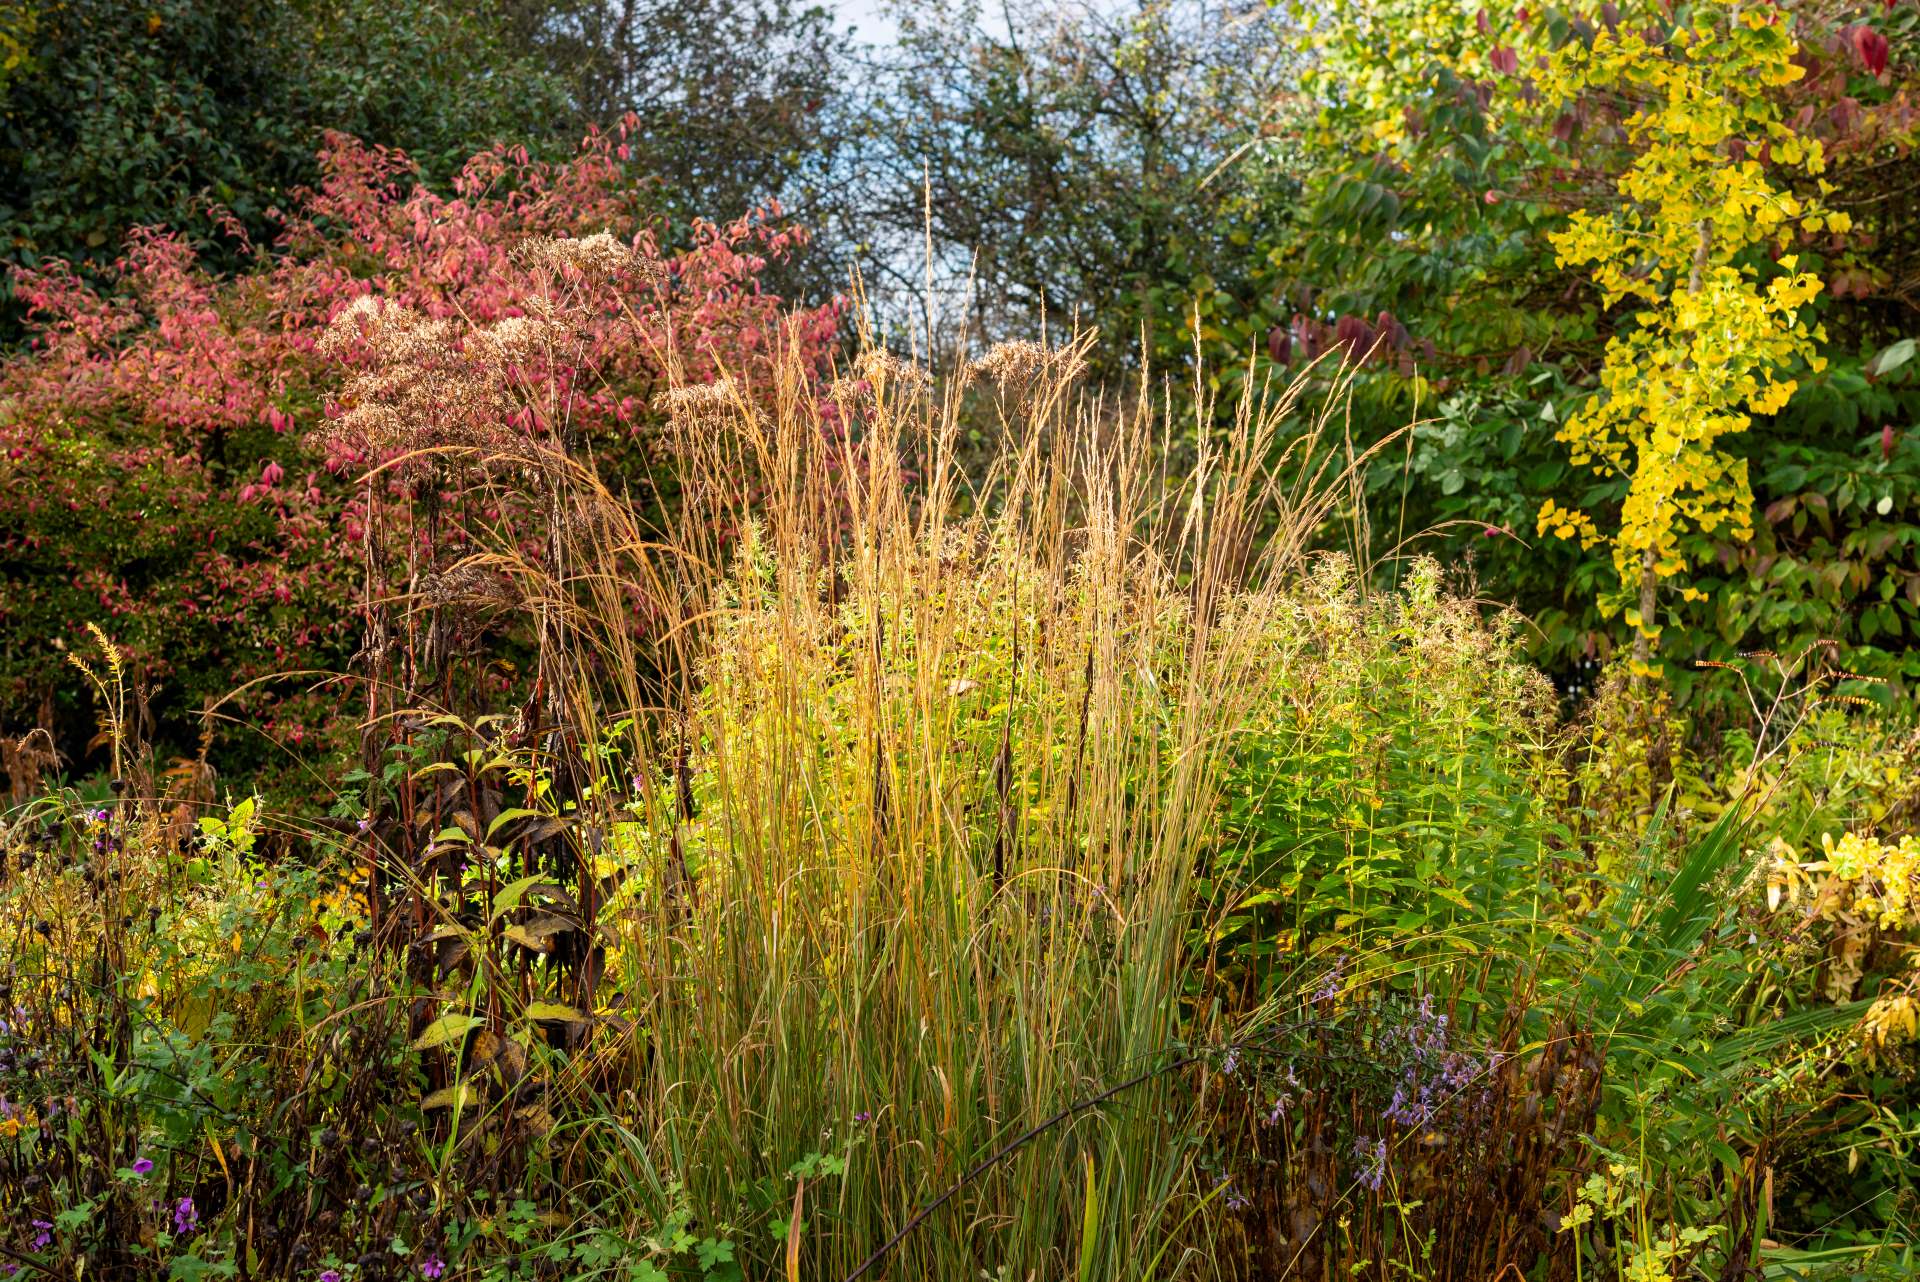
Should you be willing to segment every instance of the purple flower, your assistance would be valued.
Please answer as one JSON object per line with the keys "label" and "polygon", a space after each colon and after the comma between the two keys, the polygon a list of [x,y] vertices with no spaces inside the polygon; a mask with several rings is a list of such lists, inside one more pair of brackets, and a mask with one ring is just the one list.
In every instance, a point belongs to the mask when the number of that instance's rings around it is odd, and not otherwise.
{"label": "purple flower", "polygon": [[1233,1187],[1233,1177],[1229,1174],[1221,1176],[1216,1186],[1216,1190],[1227,1189],[1226,1204],[1228,1209],[1237,1211],[1245,1208],[1250,1204],[1248,1199],[1241,1195],[1237,1188]]}
{"label": "purple flower", "polygon": [[854,1115],[853,1119],[855,1123],[865,1123],[871,1120],[871,1112],[863,1110]]}
{"label": "purple flower", "polygon": [[151,1173],[154,1168],[154,1163],[149,1159],[142,1157],[135,1160],[130,1168],[136,1176],[144,1176]]}
{"label": "purple flower", "polygon": [[188,1236],[197,1230],[198,1224],[197,1212],[192,1197],[184,1197],[179,1200],[174,1209],[173,1216],[176,1236]]}
{"label": "purple flower", "polygon": [[1232,1076],[1236,1074],[1240,1063],[1239,1048],[1231,1045],[1227,1050],[1221,1064],[1221,1073],[1226,1076]]}
{"label": "purple flower", "polygon": [[341,1282],[341,1275],[336,1269],[327,1269],[319,1275],[317,1282]]}
{"label": "purple flower", "polygon": [[1384,1139],[1369,1140],[1364,1137],[1356,1137],[1352,1152],[1355,1159],[1366,1163],[1357,1174],[1357,1181],[1376,1193],[1383,1184],[1386,1171],[1386,1143]]}
{"label": "purple flower", "polygon": [[436,1255],[429,1257],[420,1264],[419,1271],[426,1278],[431,1280],[440,1278],[445,1270],[444,1261]]}
{"label": "purple flower", "polygon": [[31,1223],[36,1232],[31,1249],[38,1251],[46,1249],[52,1242],[51,1223],[40,1219],[33,1219]]}
{"label": "purple flower", "polygon": [[1342,989],[1347,955],[1343,953],[1336,957],[1333,967],[1323,978],[1310,999],[1314,1004],[1323,1004],[1332,1002],[1338,997]]}
{"label": "purple flower", "polygon": [[1386,1119],[1410,1128],[1418,1128],[1426,1125],[1432,1118],[1436,1110],[1432,1082],[1420,1083],[1415,1067],[1409,1067],[1398,1085],[1388,1106],[1382,1115]]}
{"label": "purple flower", "polygon": [[1502,1057],[1498,1052],[1493,1052],[1484,1064],[1465,1054],[1451,1053],[1443,1064],[1441,1081],[1455,1092],[1459,1092],[1484,1075],[1490,1077],[1498,1067]]}
{"label": "purple flower", "polygon": [[1406,1022],[1390,1026],[1383,1039],[1385,1043],[1424,1063],[1430,1061],[1448,1050],[1450,1038],[1450,1018],[1434,1009],[1432,997],[1428,995],[1422,997]]}
{"label": "purple flower", "polygon": [[1434,1011],[1431,994],[1422,996],[1415,1014],[1415,1019],[1408,1038],[1411,1048],[1424,1057],[1444,1051],[1448,1048],[1450,1027],[1449,1015]]}

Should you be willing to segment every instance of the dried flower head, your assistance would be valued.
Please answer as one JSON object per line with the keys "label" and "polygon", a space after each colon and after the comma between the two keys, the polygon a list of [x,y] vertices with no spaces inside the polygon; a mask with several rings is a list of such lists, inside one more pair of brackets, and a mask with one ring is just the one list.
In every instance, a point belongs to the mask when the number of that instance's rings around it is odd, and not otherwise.
{"label": "dried flower head", "polygon": [[357,344],[370,341],[385,327],[410,320],[413,314],[406,307],[366,294],[355,297],[333,317],[315,345],[320,354],[335,359],[347,359]]}
{"label": "dried flower head", "polygon": [[636,275],[649,282],[664,278],[664,269],[656,259],[618,240],[608,232],[603,231],[584,237],[535,237],[521,243],[513,252],[513,257],[524,266],[556,272],[572,271],[593,280],[607,280],[622,274]]}
{"label": "dried flower head", "polygon": [[725,426],[746,412],[746,406],[737,383],[731,377],[723,377],[713,382],[673,388],[656,396],[653,403],[654,408],[668,415],[677,427],[706,430]]}
{"label": "dried flower head", "polygon": [[340,447],[377,452],[458,445],[494,452],[511,449],[519,435],[509,426],[522,408],[513,393],[507,366],[525,360],[550,339],[557,322],[526,318],[511,319],[465,337],[451,320],[425,318],[408,307],[362,295],[337,314],[318,346],[321,351],[356,367],[340,394],[340,410],[316,436],[316,443],[331,453]]}
{"label": "dried flower head", "polygon": [[858,356],[854,366],[859,378],[878,389],[892,388],[909,393],[918,391],[930,385],[931,379],[927,372],[915,364],[884,350],[869,350]]}
{"label": "dried flower head", "polygon": [[521,595],[511,580],[484,565],[462,561],[443,572],[426,574],[421,581],[419,591],[422,598],[436,606],[457,605],[486,605],[511,606],[521,600]]}
{"label": "dried flower head", "polygon": [[488,327],[476,331],[467,341],[475,354],[506,364],[523,366],[542,356],[550,356],[572,336],[568,327],[552,319],[532,316],[518,316],[503,319]]}
{"label": "dried flower head", "polygon": [[1008,340],[994,345],[984,356],[970,363],[966,370],[969,375],[987,378],[999,386],[1002,391],[1026,389],[1045,373],[1066,382],[1085,370],[1085,361],[1071,348],[1050,350],[1040,343],[1029,340]]}

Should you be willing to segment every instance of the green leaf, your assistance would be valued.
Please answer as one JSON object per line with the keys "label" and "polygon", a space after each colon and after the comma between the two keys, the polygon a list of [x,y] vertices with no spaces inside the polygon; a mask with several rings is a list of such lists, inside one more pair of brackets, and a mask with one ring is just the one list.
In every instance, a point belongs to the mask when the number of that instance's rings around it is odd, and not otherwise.
{"label": "green leaf", "polygon": [[489,841],[503,825],[518,819],[543,817],[539,811],[525,808],[507,808],[498,813],[488,826],[486,837]]}
{"label": "green leaf", "polygon": [[485,1020],[480,1016],[464,1014],[445,1015],[431,1023],[411,1044],[414,1050],[426,1050],[441,1046],[461,1038],[471,1030],[484,1024]]}
{"label": "green leaf", "polygon": [[1098,1193],[1099,1186],[1095,1176],[1093,1154],[1088,1152],[1084,1154],[1085,1187],[1078,1271],[1079,1282],[1091,1282],[1095,1276],[1096,1249],[1099,1238],[1100,1214],[1102,1206]]}
{"label": "green leaf", "polygon": [[1906,338],[1898,341],[1881,350],[1870,363],[1868,369],[1877,377],[1883,377],[1904,365],[1914,357],[1917,341],[1913,338]]}
{"label": "green leaf", "polygon": [[[492,904],[491,917],[496,918],[519,905],[529,889],[544,880],[545,874],[537,873],[516,880],[504,887],[495,894]],[[498,827],[498,819],[493,826]]]}

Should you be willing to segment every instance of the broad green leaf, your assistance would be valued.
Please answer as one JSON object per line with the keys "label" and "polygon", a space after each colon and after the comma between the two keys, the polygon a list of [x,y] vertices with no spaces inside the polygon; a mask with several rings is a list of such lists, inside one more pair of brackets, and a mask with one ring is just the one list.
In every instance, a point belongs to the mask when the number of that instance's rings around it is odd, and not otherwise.
{"label": "broad green leaf", "polygon": [[485,1020],[480,1015],[454,1014],[440,1017],[434,1021],[413,1041],[412,1046],[414,1050],[427,1050],[458,1040],[471,1030],[484,1024]]}

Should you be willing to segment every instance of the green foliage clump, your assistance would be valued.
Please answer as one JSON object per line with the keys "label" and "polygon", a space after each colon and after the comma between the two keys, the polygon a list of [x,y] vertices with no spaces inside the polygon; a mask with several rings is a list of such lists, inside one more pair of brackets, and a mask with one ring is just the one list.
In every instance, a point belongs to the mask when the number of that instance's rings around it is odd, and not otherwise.
{"label": "green foliage clump", "polygon": [[[1825,288],[1797,311],[1808,342],[1776,369],[1792,396],[1770,395],[1699,473],[1734,494],[1737,511],[1679,539],[1660,560],[1693,566],[1687,592],[1657,589],[1651,618],[1676,693],[1691,699],[1694,661],[1728,661],[1745,649],[1794,653],[1818,638],[1840,643],[1842,664],[1875,676],[1909,679],[1920,608],[1907,595],[1916,575],[1906,477],[1914,409],[1910,312],[1900,305],[1911,228],[1884,216],[1885,167],[1910,164],[1911,11],[1789,4],[1759,11],[1580,5],[1474,10],[1423,0],[1337,7],[1312,26],[1286,181],[1272,188],[1275,203],[1301,202],[1298,230],[1266,246],[1259,282],[1248,295],[1274,326],[1262,360],[1296,364],[1320,356],[1356,364],[1355,434],[1372,442],[1413,424],[1404,446],[1383,454],[1367,478],[1384,546],[1418,536],[1448,564],[1471,565],[1474,585],[1532,618],[1531,652],[1567,685],[1631,636],[1605,608],[1622,606],[1621,571],[1593,549],[1535,536],[1580,524],[1541,520],[1542,512],[1667,521],[1641,490],[1699,427],[1696,414],[1624,474],[1579,458],[1573,423],[1631,399],[1633,385],[1602,386],[1608,344],[1626,342],[1646,308],[1624,293],[1656,259],[1634,260],[1601,289],[1559,256],[1580,211],[1680,209],[1679,194],[1722,183],[1765,183],[1779,198],[1710,200],[1685,225],[1704,259],[1667,245],[1655,273],[1681,297],[1704,300],[1719,269],[1765,281],[1782,253]],[[1754,118],[1765,148],[1712,124],[1687,162],[1652,175],[1646,164],[1687,154],[1689,130],[1666,116],[1684,111]],[[1760,50],[1766,70],[1700,93],[1676,87],[1727,75]],[[1694,22],[1739,23],[1739,40],[1699,41],[1685,35]],[[1628,82],[1582,90],[1582,68],[1619,72],[1628,45]],[[1720,332],[1689,302],[1676,343]],[[1698,354],[1671,367],[1691,377]]]}
{"label": "green foliage clump", "polygon": [[568,107],[563,85],[508,41],[504,24],[471,8],[432,1],[317,3],[314,1],[31,2],[24,54],[0,92],[0,255],[8,264],[37,267],[54,260],[103,265],[119,254],[128,229],[155,225],[191,235],[230,269],[246,260],[237,232],[265,244],[280,230],[275,213],[293,208],[298,189],[318,183],[324,134],[334,130],[405,149],[436,179],[450,179],[471,154],[499,141],[530,141]]}
{"label": "green foliage clump", "polygon": [[1421,941],[1433,965],[1449,951],[1470,959],[1486,946],[1485,930],[1511,932],[1513,910],[1551,911],[1567,842],[1554,813],[1560,733],[1552,690],[1523,659],[1511,617],[1489,628],[1465,602],[1442,595],[1436,563],[1415,562],[1404,593],[1368,595],[1350,563],[1330,559],[1272,611],[1260,709],[1237,748],[1226,841],[1210,867],[1227,898],[1212,946],[1222,949],[1222,966],[1250,967],[1246,997],[1257,1002],[1298,977],[1310,951],[1339,947],[1366,953]]}

